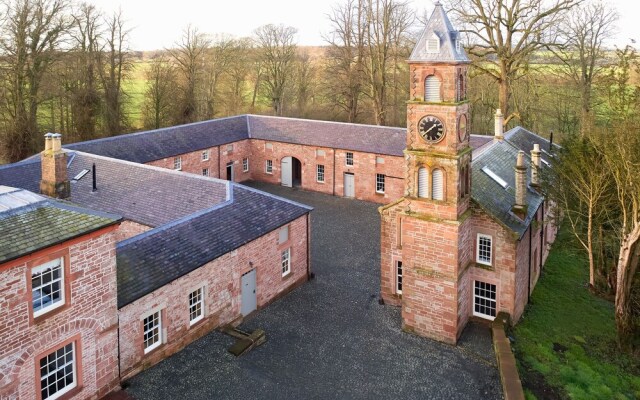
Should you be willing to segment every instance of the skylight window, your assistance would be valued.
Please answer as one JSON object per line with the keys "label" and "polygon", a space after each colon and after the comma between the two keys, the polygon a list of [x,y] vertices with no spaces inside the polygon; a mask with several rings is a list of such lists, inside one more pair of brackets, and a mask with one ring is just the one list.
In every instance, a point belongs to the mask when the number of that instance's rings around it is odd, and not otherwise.
{"label": "skylight window", "polygon": [[88,169],[83,169],[75,176],[74,176],[72,180],[74,181],[78,181],[79,180],[87,174],[90,170]]}
{"label": "skylight window", "polygon": [[509,186],[508,185],[506,181],[505,181],[501,178],[499,176],[486,166],[481,169],[485,173],[505,189]]}
{"label": "skylight window", "polygon": [[543,159],[540,159],[542,163],[544,163],[547,167],[550,166],[550,163]]}

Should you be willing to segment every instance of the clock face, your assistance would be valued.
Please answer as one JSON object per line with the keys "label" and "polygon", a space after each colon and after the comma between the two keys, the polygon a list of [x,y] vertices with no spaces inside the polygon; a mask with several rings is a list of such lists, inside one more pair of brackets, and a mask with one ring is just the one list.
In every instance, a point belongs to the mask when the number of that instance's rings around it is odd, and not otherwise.
{"label": "clock face", "polygon": [[419,121],[418,126],[418,130],[420,134],[424,140],[430,143],[436,143],[440,141],[444,138],[445,134],[443,123],[436,117],[432,116],[425,116]]}
{"label": "clock face", "polygon": [[467,135],[467,128],[466,123],[467,125],[467,121],[466,114],[465,116],[464,114],[460,116],[458,124],[458,137],[460,141],[464,141],[466,139]]}

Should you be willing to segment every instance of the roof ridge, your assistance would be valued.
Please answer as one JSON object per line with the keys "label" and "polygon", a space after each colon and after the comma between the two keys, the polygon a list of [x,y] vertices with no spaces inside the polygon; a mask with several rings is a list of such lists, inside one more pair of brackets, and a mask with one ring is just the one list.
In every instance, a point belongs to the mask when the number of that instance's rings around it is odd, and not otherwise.
{"label": "roof ridge", "polygon": [[389,129],[398,130],[398,129],[406,131],[406,128],[400,127],[395,127],[378,125],[370,124],[364,124],[349,122],[323,120],[309,119],[293,117],[289,117],[275,116],[266,115],[247,114],[249,117],[275,119],[303,121],[313,123],[320,123],[333,124],[348,125],[362,127],[369,127],[374,128]]}
{"label": "roof ridge", "polygon": [[91,143],[98,143],[121,139],[124,137],[131,137],[164,132],[169,130],[207,124],[215,121],[230,120],[228,119],[241,118],[244,114],[237,115],[211,119],[202,121],[198,121],[190,123],[177,125],[155,129],[128,133],[118,135],[78,142],[72,143],[62,146],[65,148],[73,149],[74,146]]}
{"label": "roof ridge", "polygon": [[207,214],[216,210],[234,203],[233,194],[231,197],[223,202],[218,203],[211,207],[201,210],[178,219],[148,230],[140,234],[117,243],[117,249],[121,248],[130,244],[154,235],[161,233],[190,221],[203,215]]}
{"label": "roof ridge", "polygon": [[296,206],[304,208],[309,210],[309,211],[313,210],[313,207],[304,204],[279,196],[254,188],[238,183],[233,182],[232,185],[240,189],[246,190],[260,194],[277,200],[286,202]]}

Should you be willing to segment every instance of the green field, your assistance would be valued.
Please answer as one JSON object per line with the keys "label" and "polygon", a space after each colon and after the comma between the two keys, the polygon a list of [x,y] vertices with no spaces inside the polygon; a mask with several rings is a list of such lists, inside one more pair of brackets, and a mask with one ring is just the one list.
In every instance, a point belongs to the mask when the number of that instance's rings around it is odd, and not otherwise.
{"label": "green field", "polygon": [[617,352],[613,303],[592,294],[587,288],[588,276],[588,264],[584,256],[577,249],[572,247],[573,239],[564,229],[560,234],[546,264],[542,276],[531,297],[531,302],[520,323],[514,329],[511,335],[515,338],[514,347],[522,379],[529,399],[640,399],[640,359]]}

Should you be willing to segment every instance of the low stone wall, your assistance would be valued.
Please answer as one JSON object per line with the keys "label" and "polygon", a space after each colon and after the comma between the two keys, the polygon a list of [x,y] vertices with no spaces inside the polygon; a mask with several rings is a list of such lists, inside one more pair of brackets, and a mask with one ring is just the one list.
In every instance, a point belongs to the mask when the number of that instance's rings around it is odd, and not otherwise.
{"label": "low stone wall", "polygon": [[505,332],[505,328],[509,323],[510,317],[508,313],[500,312],[492,324],[492,332],[493,344],[496,355],[498,367],[502,384],[504,396],[505,400],[524,400],[525,398],[521,382],[516,365],[516,361],[511,348],[510,342]]}

